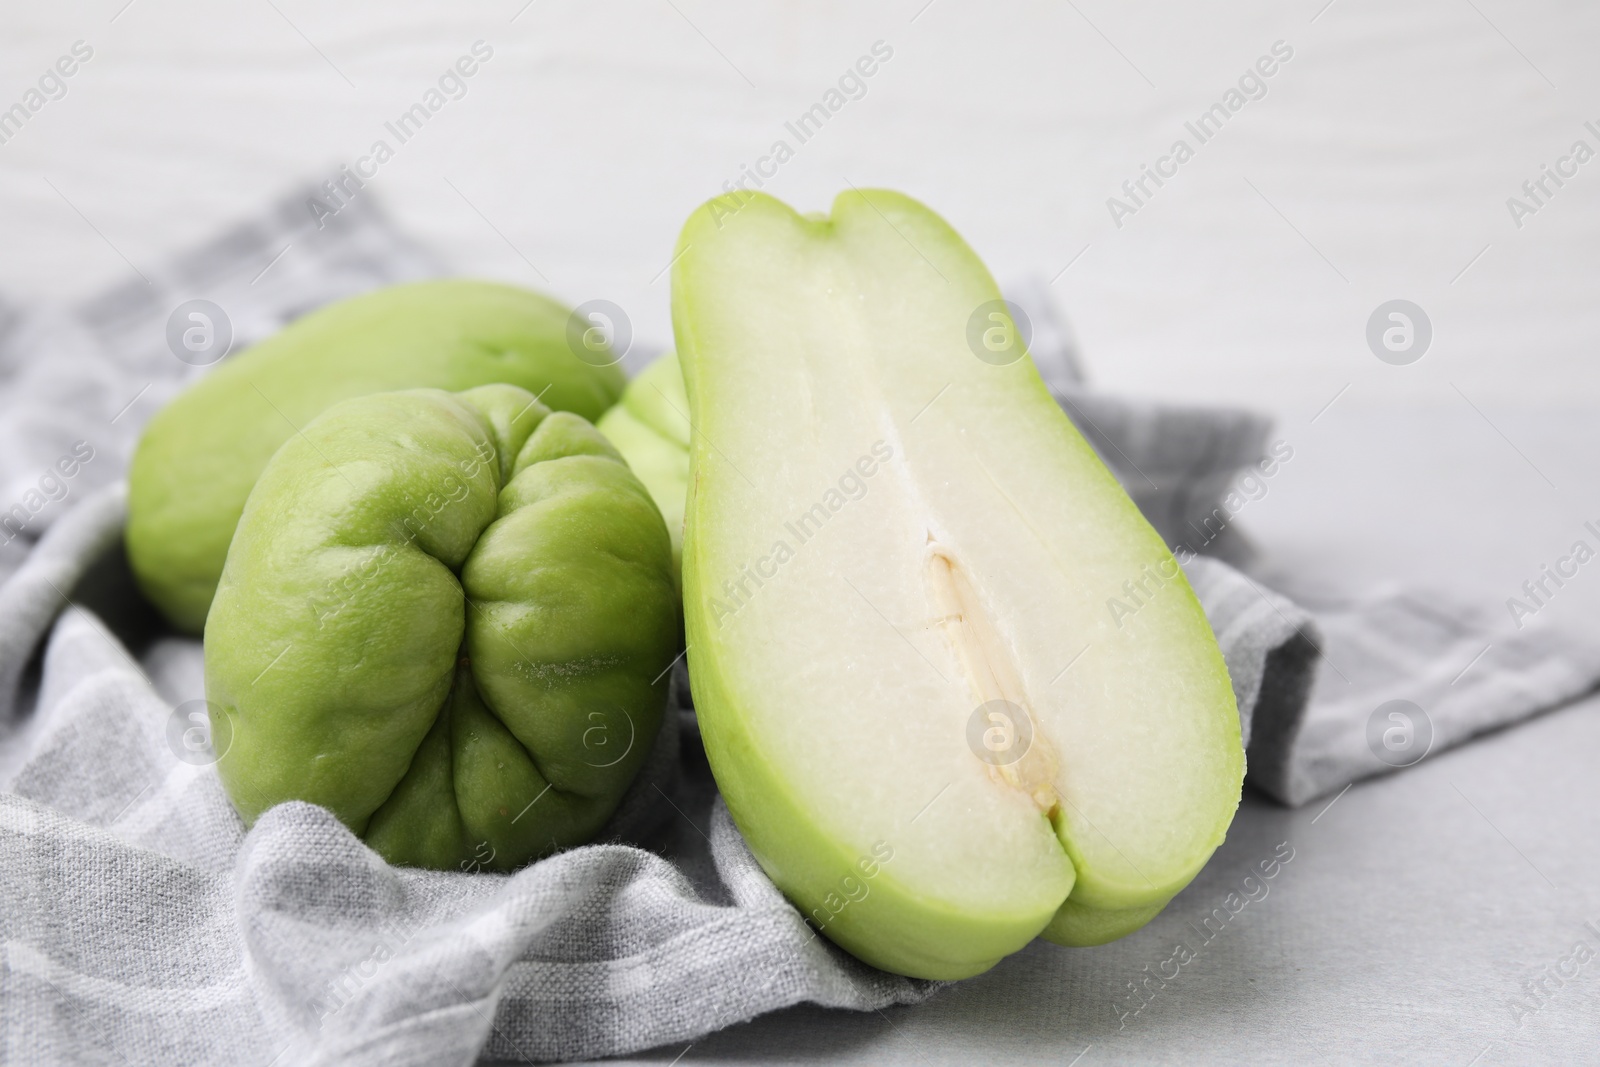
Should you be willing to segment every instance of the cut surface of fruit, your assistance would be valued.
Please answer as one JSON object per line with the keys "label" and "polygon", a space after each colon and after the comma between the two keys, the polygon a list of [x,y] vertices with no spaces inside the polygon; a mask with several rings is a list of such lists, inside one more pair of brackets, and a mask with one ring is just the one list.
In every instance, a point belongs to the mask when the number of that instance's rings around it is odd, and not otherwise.
{"label": "cut surface of fruit", "polygon": [[767,873],[825,934],[865,961],[904,974],[944,979],[978,973],[1041,933],[1066,943],[1096,944],[1141,925],[1194,876],[1223,838],[1239,799],[1244,763],[1235,700],[1217,644],[1177,562],[1043,387],[989,272],[942,219],[904,195],[872,190],[842,193],[829,217],[803,217],[771,197],[745,193],[710,201],[685,224],[673,273],[674,324],[693,428],[682,568],[691,682],[711,765],[732,814]]}

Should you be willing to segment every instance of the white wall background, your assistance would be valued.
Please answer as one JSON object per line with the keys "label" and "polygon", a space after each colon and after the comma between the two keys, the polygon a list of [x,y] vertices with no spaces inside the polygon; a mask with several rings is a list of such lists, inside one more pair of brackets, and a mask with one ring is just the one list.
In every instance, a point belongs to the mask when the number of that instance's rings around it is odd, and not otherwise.
{"label": "white wall background", "polygon": [[[462,100],[448,104],[372,183],[396,218],[460,270],[546,288],[573,302],[602,295],[626,306],[642,335],[669,339],[666,266],[680,220],[769,144],[879,38],[895,56],[767,187],[800,207],[822,210],[846,183],[902,188],[943,212],[1004,279],[1038,271],[1055,281],[1097,380],[1107,387],[1176,399],[1252,403],[1302,425],[1345,386],[1354,404],[1462,405],[1462,393],[1493,414],[1513,407],[1592,406],[1599,394],[1600,160],[1589,164],[1518,230],[1504,201],[1581,136],[1600,149],[1583,121],[1600,118],[1600,6],[1569,0],[1333,0],[1152,3],[908,0],[871,4],[655,0],[598,5],[566,0],[325,5],[303,0],[83,0],[13,8],[0,19],[0,108],[15,101],[80,38],[95,55],[0,153],[0,292],[32,300],[68,299],[201,238],[303,181],[354,160],[478,38],[496,50]],[[1280,38],[1295,57],[1137,216],[1114,228],[1105,202]],[[1380,364],[1363,341],[1368,313],[1394,296],[1420,303],[1437,331],[1431,351],[1412,367]]]}

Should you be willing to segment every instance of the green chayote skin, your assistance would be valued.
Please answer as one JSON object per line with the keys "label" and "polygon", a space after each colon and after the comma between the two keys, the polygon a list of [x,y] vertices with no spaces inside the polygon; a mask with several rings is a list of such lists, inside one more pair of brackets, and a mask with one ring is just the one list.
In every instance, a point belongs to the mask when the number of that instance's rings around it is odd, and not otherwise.
{"label": "green chayote skin", "polygon": [[206,686],[221,779],[247,825],[275,803],[299,799],[327,807],[391,863],[445,869],[513,869],[553,851],[589,841],[611,815],[650,749],[663,713],[668,669],[682,643],[668,532],[648,493],[600,432],[576,414],[552,413],[523,388],[492,384],[460,393],[418,389],[360,397],[332,407],[276,452],[248,497],[205,628]]}
{"label": "green chayote skin", "polygon": [[237,524],[252,486],[278,447],[334,402],[375,392],[424,387],[457,391],[501,381],[528,389],[554,410],[572,411],[592,421],[616,401],[626,382],[602,352],[577,356],[569,338],[570,310],[544,296],[514,287],[468,280],[447,280],[395,286],[339,302],[302,317],[272,337],[225,362],[161,410],[146,429],[132,460],[126,545],[130,565],[147,597],[182,631],[200,634]]}
{"label": "green chayote skin", "polygon": [[603,415],[596,425],[616,447],[652,495],[667,524],[672,540],[674,575],[680,572],[683,529],[689,473],[690,428],[687,396],[677,355],[669,352],[657,358],[628,385],[620,401]]}

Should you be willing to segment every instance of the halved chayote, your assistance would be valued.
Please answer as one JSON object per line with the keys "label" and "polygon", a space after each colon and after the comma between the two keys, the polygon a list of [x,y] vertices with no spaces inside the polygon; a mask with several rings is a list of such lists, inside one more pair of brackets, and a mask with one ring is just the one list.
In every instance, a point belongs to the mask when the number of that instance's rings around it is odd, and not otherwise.
{"label": "halved chayote", "polygon": [[553,850],[589,841],[613,812],[651,746],[663,713],[667,668],[682,645],[669,536],[646,490],[600,433],[578,415],[551,412],[523,388],[492,384],[460,393],[420,390],[376,394],[338,403],[285,443],[268,464],[247,500],[205,628],[206,682],[222,781],[247,824],[275,803],[296,799],[325,805],[392,863],[430,867],[512,869]]}

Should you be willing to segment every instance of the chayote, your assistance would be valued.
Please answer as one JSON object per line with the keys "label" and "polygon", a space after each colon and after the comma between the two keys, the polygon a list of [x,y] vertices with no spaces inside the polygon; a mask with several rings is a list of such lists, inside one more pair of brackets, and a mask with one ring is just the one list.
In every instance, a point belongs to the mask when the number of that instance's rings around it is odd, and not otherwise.
{"label": "chayote", "polygon": [[595,419],[617,400],[625,379],[608,354],[571,344],[569,309],[540,295],[513,287],[463,279],[399,285],[339,302],[301,318],[267,340],[225,362],[159,412],[146,429],[132,461],[126,542],[129,562],[144,592],[181,631],[200,633],[234,530],[254,482],[278,447],[334,402],[375,392],[421,387],[461,390],[500,381],[529,389],[551,408]]}
{"label": "chayote", "polygon": [[221,780],[247,824],[283,800],[301,799],[329,808],[391,863],[447,869],[512,869],[549,852],[590,840],[611,815],[651,747],[663,710],[668,669],[682,643],[668,532],[648,493],[600,432],[574,413],[552,413],[523,388],[491,384],[460,393],[414,390],[370,395],[336,404],[287,441],[266,466],[243,511],[205,628],[206,689]]}
{"label": "chayote", "polygon": [[620,401],[600,418],[596,425],[616,447],[654,498],[671,534],[675,576],[680,568],[684,518],[689,472],[690,425],[688,418],[688,400],[677,356],[670,351],[656,359],[627,386]]}

